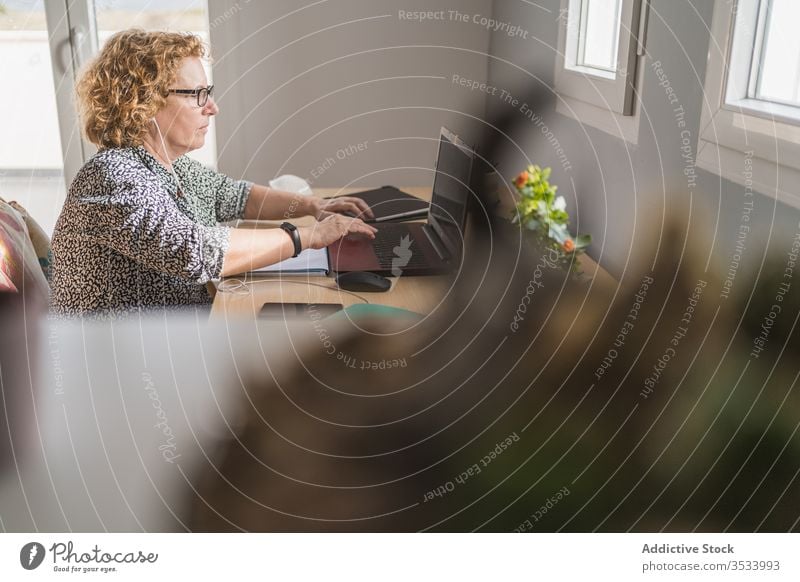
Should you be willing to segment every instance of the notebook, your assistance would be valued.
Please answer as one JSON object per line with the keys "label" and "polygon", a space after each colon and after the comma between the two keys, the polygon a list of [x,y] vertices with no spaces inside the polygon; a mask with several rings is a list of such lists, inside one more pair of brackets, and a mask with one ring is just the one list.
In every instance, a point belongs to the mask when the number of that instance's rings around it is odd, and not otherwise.
{"label": "notebook", "polygon": [[296,257],[290,258],[278,263],[250,271],[253,273],[273,273],[281,275],[327,275],[330,271],[330,265],[327,248],[321,249],[307,249],[303,251]]}

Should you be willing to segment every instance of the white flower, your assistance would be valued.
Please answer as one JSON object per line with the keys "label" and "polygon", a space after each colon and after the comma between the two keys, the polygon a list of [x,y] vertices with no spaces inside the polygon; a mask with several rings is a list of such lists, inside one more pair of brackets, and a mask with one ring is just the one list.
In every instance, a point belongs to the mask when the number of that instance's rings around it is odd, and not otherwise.
{"label": "white flower", "polygon": [[538,220],[534,219],[530,219],[526,224],[526,228],[530,230],[534,231],[538,230],[541,224]]}
{"label": "white flower", "polygon": [[560,210],[562,211],[566,209],[566,202],[564,197],[562,196],[558,196],[555,200],[553,204],[553,208],[556,210]]}
{"label": "white flower", "polygon": [[568,237],[569,239],[569,233],[565,225],[557,224],[550,224],[548,236],[553,239],[557,241],[559,244],[563,244]]}

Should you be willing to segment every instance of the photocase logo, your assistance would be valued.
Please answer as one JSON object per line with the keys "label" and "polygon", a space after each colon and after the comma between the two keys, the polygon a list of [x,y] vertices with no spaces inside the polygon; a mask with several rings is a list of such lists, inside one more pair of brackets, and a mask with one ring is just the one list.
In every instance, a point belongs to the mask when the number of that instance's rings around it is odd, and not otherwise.
{"label": "photocase logo", "polygon": [[23,568],[27,570],[33,570],[40,566],[45,557],[45,549],[43,545],[37,542],[29,542],[23,546],[20,552],[20,562]]}
{"label": "photocase logo", "polygon": [[401,238],[399,245],[393,248],[394,257],[392,258],[391,271],[392,275],[396,277],[400,277],[402,273],[402,268],[408,264],[412,256],[412,253],[410,249],[411,244],[410,235],[406,235]]}

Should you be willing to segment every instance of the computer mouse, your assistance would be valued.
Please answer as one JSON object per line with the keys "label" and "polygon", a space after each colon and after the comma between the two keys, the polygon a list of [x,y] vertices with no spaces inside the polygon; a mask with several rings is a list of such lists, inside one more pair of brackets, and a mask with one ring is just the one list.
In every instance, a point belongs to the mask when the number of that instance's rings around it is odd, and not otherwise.
{"label": "computer mouse", "polygon": [[391,287],[391,281],[387,278],[371,272],[357,271],[352,272],[342,273],[337,276],[335,280],[338,287],[344,290],[350,291],[373,292],[387,292]]}

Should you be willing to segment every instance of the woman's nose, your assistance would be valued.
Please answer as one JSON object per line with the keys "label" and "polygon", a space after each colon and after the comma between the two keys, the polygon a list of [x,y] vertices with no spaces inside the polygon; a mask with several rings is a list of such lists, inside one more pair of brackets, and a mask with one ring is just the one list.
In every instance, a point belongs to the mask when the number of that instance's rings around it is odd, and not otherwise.
{"label": "woman's nose", "polygon": [[205,111],[207,115],[215,115],[219,112],[219,108],[216,103],[213,97],[209,96],[207,102],[205,106]]}

